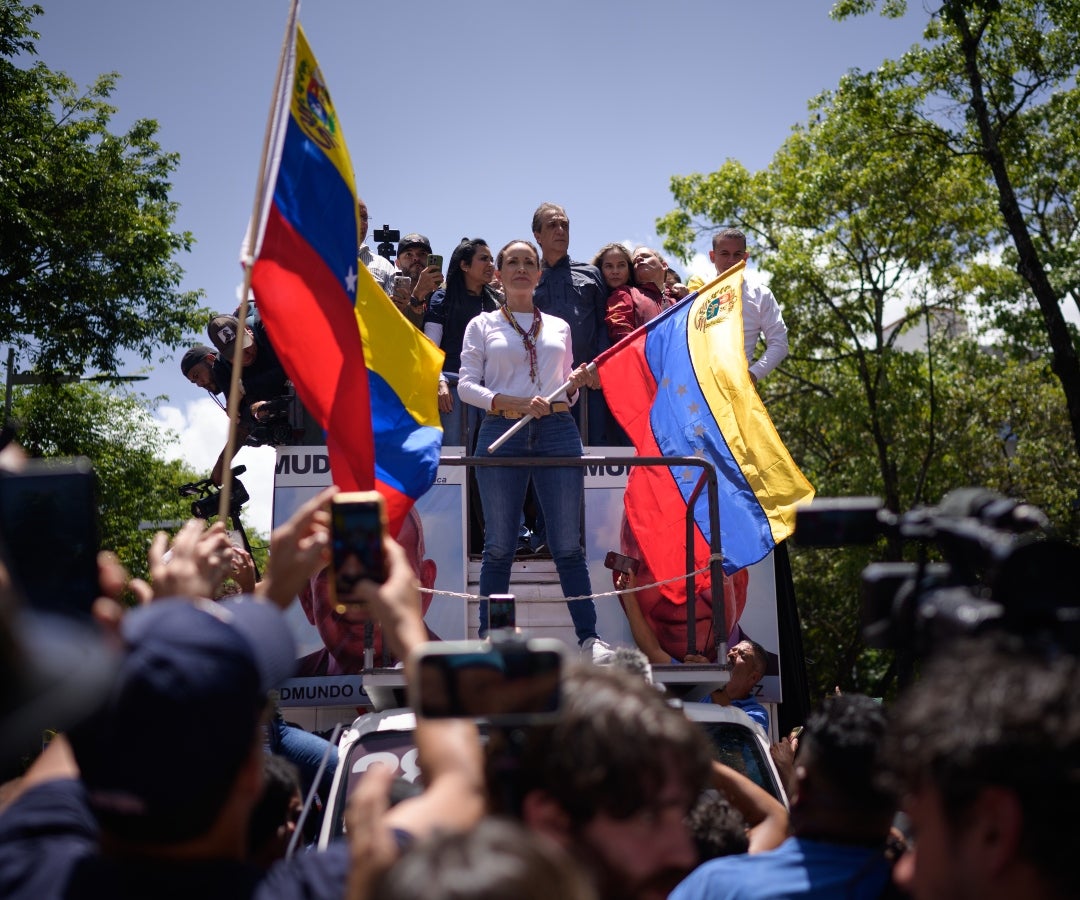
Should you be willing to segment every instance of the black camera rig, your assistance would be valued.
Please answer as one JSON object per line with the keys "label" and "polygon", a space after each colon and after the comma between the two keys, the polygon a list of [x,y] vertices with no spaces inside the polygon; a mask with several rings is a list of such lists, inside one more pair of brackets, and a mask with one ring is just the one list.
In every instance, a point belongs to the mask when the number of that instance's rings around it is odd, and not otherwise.
{"label": "black camera rig", "polygon": [[293,419],[299,416],[294,407],[295,395],[290,393],[265,401],[260,401],[259,416],[244,443],[248,446],[262,446],[267,445],[276,446],[294,444],[298,431],[302,431],[302,425],[299,429]]}
{"label": "black camera rig", "polygon": [[[191,503],[191,513],[195,518],[207,519],[218,514],[220,488],[214,484],[210,477],[202,480],[181,485],[178,490],[182,497],[198,497]],[[251,498],[238,476],[246,472],[246,467],[242,465],[232,468],[232,482],[229,515],[238,520],[241,507]]]}
{"label": "black camera rig", "polygon": [[376,229],[373,233],[373,239],[378,242],[376,250],[378,254],[388,260],[395,256],[395,246],[400,240],[400,231],[396,229],[391,229],[385,223],[381,229]]}
{"label": "black camera rig", "polygon": [[[208,478],[181,485],[178,490],[182,497],[197,497],[191,504],[191,513],[196,518],[207,519],[218,514],[220,502],[220,488],[213,483],[212,479]],[[244,550],[251,555],[251,547],[241,519],[241,508],[251,497],[238,476],[246,472],[246,467],[241,465],[233,468],[228,513],[229,525],[239,536]],[[260,577],[257,565],[253,561],[256,580]]]}
{"label": "black camera rig", "polygon": [[[898,650],[912,658],[925,654],[950,638],[1001,629],[1022,638],[1049,641],[1071,652],[1080,652],[1080,599],[1074,583],[1080,568],[1080,548],[1050,536],[1047,517],[1035,507],[978,487],[952,490],[937,507],[920,507],[899,515],[884,509],[877,498],[822,498],[797,511],[795,539],[802,546],[823,547],[873,543],[881,535],[917,543],[915,562],[874,562],[862,572],[863,635],[870,646]],[[930,548],[936,548],[941,561],[930,560]]]}

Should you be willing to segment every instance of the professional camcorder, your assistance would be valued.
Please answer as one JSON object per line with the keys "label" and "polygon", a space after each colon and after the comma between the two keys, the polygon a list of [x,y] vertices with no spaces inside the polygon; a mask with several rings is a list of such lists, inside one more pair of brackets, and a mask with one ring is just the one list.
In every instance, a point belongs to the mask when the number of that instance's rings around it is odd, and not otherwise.
{"label": "professional camcorder", "polygon": [[[179,494],[184,497],[198,497],[191,504],[192,515],[197,518],[206,519],[218,514],[220,488],[213,484],[211,478],[185,484],[179,487]],[[242,465],[232,468],[232,485],[230,497],[230,515],[237,516],[241,506],[250,499],[249,493],[237,476],[246,472],[246,467]]]}
{"label": "professional camcorder", "polygon": [[[950,492],[937,507],[920,507],[899,515],[884,509],[877,498],[820,498],[797,511],[795,539],[802,546],[833,547],[854,544],[870,544],[883,535],[917,543],[916,562],[873,562],[862,573],[863,636],[871,646],[925,654],[947,638],[1001,629],[1025,638],[1045,638],[1073,652],[1080,652],[1080,603],[1074,582],[1080,570],[1080,549],[1048,535],[1048,519],[1039,509],[981,488],[964,488]],[[929,549],[936,548],[941,561],[931,561]]]}
{"label": "professional camcorder", "polygon": [[259,446],[268,445],[275,446],[292,444],[294,440],[294,424],[292,420],[294,395],[288,394],[266,401],[262,401],[259,410],[260,415],[245,442],[246,446]]}

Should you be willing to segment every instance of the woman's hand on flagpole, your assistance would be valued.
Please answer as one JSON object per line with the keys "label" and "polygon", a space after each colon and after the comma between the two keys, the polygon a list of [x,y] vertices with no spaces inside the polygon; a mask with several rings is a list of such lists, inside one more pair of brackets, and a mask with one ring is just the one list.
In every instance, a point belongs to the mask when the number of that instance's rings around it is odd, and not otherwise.
{"label": "woman's hand on flagpole", "polygon": [[573,370],[567,383],[573,386],[575,390],[585,387],[596,390],[602,389],[597,369],[595,363],[591,363],[582,364]]}
{"label": "woman's hand on flagpole", "polygon": [[[527,423],[535,417],[532,413],[527,413],[487,448],[488,453],[492,454]],[[573,385],[574,372],[570,378],[546,398],[541,398],[549,405],[556,401],[559,396],[570,390]]]}

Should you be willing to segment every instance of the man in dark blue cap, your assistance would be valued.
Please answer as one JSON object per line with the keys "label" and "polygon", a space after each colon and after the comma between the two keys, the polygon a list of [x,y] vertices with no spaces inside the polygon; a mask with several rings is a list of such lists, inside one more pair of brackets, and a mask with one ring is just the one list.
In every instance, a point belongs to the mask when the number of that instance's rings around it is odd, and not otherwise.
{"label": "man in dark blue cap", "polygon": [[7,898],[96,897],[217,897],[341,896],[348,862],[344,845],[282,864],[265,876],[245,861],[247,824],[262,787],[263,728],[268,691],[293,672],[296,648],[283,615],[273,604],[248,598],[226,602],[162,600],[128,614],[121,625],[125,649],[114,684],[99,708],[64,737],[58,737],[28,773],[26,789],[0,817],[0,895]]}

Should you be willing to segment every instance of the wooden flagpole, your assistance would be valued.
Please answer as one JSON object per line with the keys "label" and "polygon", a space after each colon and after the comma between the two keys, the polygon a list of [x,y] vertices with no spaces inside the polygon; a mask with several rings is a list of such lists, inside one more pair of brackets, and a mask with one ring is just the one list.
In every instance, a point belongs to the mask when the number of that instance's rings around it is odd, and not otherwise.
{"label": "wooden flagpole", "polygon": [[236,434],[240,395],[239,390],[243,351],[243,338],[248,308],[248,298],[251,288],[251,272],[266,201],[266,186],[264,182],[275,123],[275,114],[282,91],[290,45],[294,47],[300,0],[290,0],[287,25],[276,72],[270,112],[264,136],[253,210],[244,251],[242,293],[238,315],[239,328],[234,348],[227,412],[229,423],[218,511],[219,520],[225,521],[229,513],[232,481],[232,459],[235,452]]}

